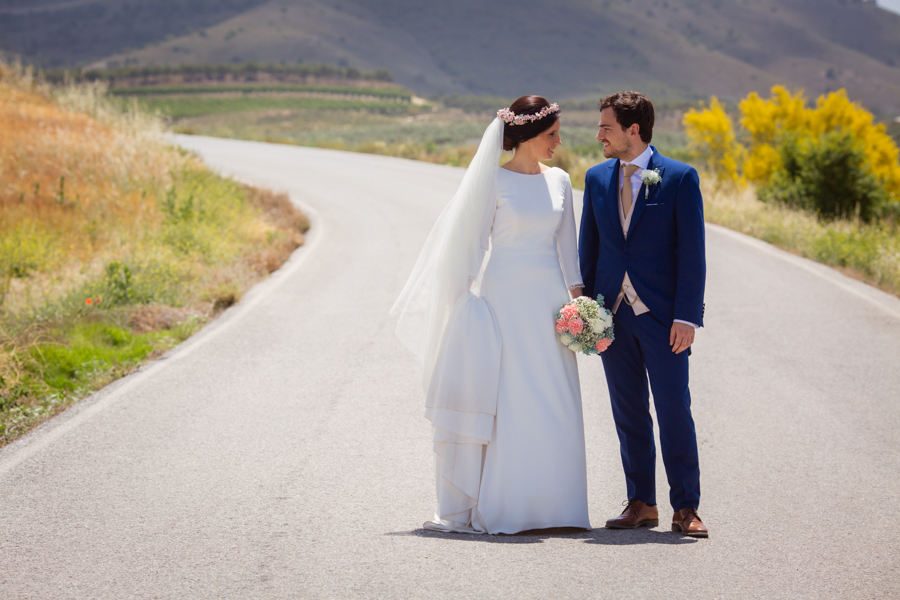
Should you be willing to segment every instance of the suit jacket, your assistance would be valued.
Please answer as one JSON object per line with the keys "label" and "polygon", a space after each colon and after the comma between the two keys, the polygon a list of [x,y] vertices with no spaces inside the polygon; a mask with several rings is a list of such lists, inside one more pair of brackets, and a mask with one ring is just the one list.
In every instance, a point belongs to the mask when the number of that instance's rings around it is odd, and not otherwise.
{"label": "suit jacket", "polygon": [[626,270],[639,297],[654,315],[668,325],[677,319],[703,326],[706,265],[705,256],[705,234],[702,199],[697,171],[692,167],[661,155],[654,148],[648,169],[659,169],[662,182],[650,187],[648,198],[643,184],[635,202],[627,238],[624,234],[618,213],[620,160],[611,159],[590,169],[586,174],[583,210],[579,244],[579,256],[586,294],[594,298],[601,294],[607,303],[614,302],[621,288]]}

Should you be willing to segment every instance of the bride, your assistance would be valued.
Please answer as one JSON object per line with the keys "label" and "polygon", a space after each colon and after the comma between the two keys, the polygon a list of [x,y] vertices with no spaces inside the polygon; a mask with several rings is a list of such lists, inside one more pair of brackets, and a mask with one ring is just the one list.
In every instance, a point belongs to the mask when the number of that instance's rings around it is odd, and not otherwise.
{"label": "bride", "polygon": [[[566,171],[542,165],[560,144],[560,108],[539,96],[523,96],[501,111],[488,128],[456,194],[440,216],[392,313],[399,318],[397,334],[422,359],[426,397],[426,416],[433,423],[438,506],[434,517],[424,527],[444,531],[496,534],[555,527],[589,528],[583,419],[576,355],[555,340],[554,315],[567,300],[581,295],[583,285],[579,268],[571,182]],[[514,151],[513,159],[498,168],[501,150]]]}

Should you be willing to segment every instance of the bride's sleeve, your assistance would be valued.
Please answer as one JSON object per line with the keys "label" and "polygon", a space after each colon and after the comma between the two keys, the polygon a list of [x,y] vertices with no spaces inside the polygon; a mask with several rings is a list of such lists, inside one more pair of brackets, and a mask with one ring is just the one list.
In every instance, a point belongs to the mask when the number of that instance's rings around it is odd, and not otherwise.
{"label": "bride's sleeve", "polygon": [[470,266],[469,278],[468,283],[470,288],[480,272],[484,261],[484,257],[490,248],[490,242],[496,210],[497,198],[497,192],[495,188],[492,192],[492,200],[485,212],[481,229],[478,240],[477,250],[475,254],[475,258]]}
{"label": "bride's sleeve", "polygon": [[557,239],[557,246],[564,279],[569,290],[584,286],[579,263],[574,212],[573,192],[570,179],[567,174],[566,178],[562,220]]}

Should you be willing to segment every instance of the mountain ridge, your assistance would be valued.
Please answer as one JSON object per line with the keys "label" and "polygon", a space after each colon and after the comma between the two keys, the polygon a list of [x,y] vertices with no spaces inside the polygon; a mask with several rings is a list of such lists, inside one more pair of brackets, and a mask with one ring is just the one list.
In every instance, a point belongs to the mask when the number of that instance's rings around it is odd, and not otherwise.
{"label": "mountain ridge", "polygon": [[[94,57],[106,65],[176,64],[190,62],[322,62],[355,66],[365,70],[388,68],[398,82],[420,93],[460,93],[511,96],[534,92],[556,97],[585,98],[627,87],[639,88],[657,96],[703,98],[713,95],[735,101],[750,91],[765,92],[776,83],[804,89],[810,98],[844,86],[852,98],[884,115],[900,115],[900,16],[862,0],[567,0],[550,5],[540,0],[458,0],[441,3],[424,3],[414,0],[203,0],[223,16],[217,22],[159,39],[134,50],[121,50]],[[128,0],[94,0],[103,5],[127,4]],[[21,2],[25,0],[4,0],[0,6]],[[175,0],[151,0],[161,6]],[[7,47],[7,37],[0,36],[0,46]]]}

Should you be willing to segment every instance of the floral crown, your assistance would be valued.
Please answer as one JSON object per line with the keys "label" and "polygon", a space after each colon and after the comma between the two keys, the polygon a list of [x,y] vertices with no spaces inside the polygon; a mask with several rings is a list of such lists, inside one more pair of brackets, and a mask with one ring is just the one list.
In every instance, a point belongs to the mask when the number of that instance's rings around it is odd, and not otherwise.
{"label": "floral crown", "polygon": [[502,119],[506,124],[513,125],[521,125],[539,120],[553,113],[559,112],[560,108],[556,102],[545,107],[537,113],[533,114],[529,114],[517,115],[508,108],[500,109],[497,113],[497,117]]}

